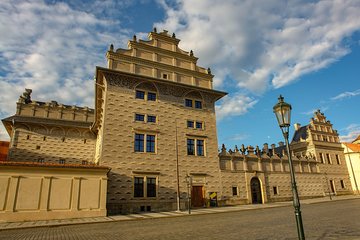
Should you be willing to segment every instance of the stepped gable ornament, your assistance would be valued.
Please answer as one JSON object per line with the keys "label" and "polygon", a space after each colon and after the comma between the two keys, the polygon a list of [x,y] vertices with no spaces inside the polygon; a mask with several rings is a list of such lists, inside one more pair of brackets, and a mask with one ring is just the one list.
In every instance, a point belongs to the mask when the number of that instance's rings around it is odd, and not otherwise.
{"label": "stepped gable ornament", "polygon": [[256,147],[255,154],[259,156],[261,155],[261,152],[258,145]]}
{"label": "stepped gable ornament", "polygon": [[264,142],[262,150],[263,152],[264,153],[269,154],[269,150],[268,145],[269,144],[265,143]]}
{"label": "stepped gable ornament", "polygon": [[225,157],[230,156],[231,152],[230,155],[226,150],[226,148],[224,144],[222,144],[221,153],[220,151],[219,156]]}
{"label": "stepped gable ornament", "polygon": [[25,87],[25,91],[23,93],[19,98],[19,102],[23,103],[28,104],[32,102],[31,97],[32,89],[26,89]]}
{"label": "stepped gable ornament", "polygon": [[244,144],[242,144],[241,147],[240,152],[244,155],[246,151]]}
{"label": "stepped gable ornament", "polygon": [[247,150],[248,154],[254,154],[254,147],[250,145],[247,147]]}
{"label": "stepped gable ornament", "polygon": [[239,152],[239,150],[236,144],[235,146],[235,152]]}

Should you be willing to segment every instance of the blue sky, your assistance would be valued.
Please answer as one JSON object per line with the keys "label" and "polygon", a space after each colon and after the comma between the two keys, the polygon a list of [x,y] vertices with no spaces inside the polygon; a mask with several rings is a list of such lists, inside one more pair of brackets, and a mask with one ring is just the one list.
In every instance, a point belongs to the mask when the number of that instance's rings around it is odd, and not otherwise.
{"label": "blue sky", "polygon": [[[334,125],[343,141],[350,141],[360,134],[360,113],[359,109],[360,91],[360,0],[313,1],[295,0],[291,1],[271,0],[212,0],[202,1],[180,0],[175,1],[161,0],[123,0],[33,1],[1,0],[0,8],[0,119],[15,114],[15,103],[25,88],[33,88],[33,99],[41,101],[55,100],[62,103],[94,107],[94,86],[93,77],[96,65],[105,66],[105,51],[112,42],[116,48],[126,48],[128,40],[135,34],[140,38],[146,39],[147,33],[155,27],[160,31],[164,29],[176,33],[177,38],[181,39],[180,47],[186,51],[193,50],[200,66],[210,67],[215,75],[214,84],[216,89],[226,91],[229,95],[217,103],[218,141],[231,149],[236,145],[261,145],[266,142],[270,144],[283,140],[272,110],[280,93],[293,106],[292,123],[308,124],[314,110],[320,109]],[[0,139],[8,139],[5,129],[0,127]]]}

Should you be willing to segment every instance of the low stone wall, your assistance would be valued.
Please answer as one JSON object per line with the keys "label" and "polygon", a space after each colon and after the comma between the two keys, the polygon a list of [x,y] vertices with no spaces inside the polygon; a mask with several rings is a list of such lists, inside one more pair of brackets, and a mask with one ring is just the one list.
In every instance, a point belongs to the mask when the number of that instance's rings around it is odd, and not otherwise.
{"label": "low stone wall", "polygon": [[54,164],[47,164],[23,162],[0,162],[0,221],[12,222],[13,221],[23,221],[57,219],[89,217],[106,216],[107,173],[110,169],[106,167],[93,165],[76,165]]}

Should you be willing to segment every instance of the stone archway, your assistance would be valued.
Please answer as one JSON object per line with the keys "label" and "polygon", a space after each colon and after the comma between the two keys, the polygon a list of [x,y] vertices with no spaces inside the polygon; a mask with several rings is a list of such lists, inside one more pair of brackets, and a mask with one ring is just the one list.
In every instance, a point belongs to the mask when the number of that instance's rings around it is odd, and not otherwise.
{"label": "stone archway", "polygon": [[250,185],[252,201],[253,204],[261,204],[262,202],[262,198],[261,185],[260,181],[257,177],[253,177],[251,180]]}

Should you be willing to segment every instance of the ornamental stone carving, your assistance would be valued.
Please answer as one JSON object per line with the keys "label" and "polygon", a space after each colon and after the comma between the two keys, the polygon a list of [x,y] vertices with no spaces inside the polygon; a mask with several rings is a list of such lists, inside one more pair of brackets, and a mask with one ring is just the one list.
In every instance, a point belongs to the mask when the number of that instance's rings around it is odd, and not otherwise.
{"label": "ornamental stone carving", "polygon": [[136,85],[138,85],[141,81],[135,78],[131,78],[127,76],[122,76],[117,74],[111,73],[104,73],[104,75],[106,79],[111,86],[117,86],[126,88],[130,89],[134,89]]}

